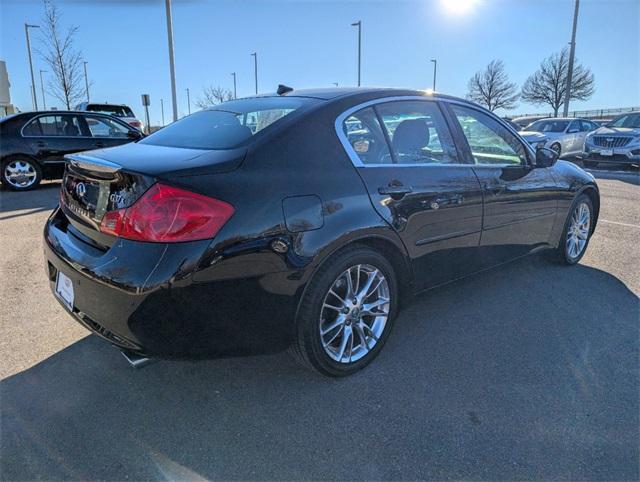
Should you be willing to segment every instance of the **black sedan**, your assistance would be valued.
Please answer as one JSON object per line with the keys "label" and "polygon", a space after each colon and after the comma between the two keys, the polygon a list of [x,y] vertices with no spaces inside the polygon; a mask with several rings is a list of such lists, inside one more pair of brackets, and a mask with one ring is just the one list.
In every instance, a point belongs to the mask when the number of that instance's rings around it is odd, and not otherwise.
{"label": "black sedan", "polygon": [[[385,89],[335,89],[289,92],[230,101],[189,116],[134,144],[71,156],[63,182],[61,202],[45,225],[44,246],[50,284],[56,297],[79,323],[126,352],[131,357],[203,357],[272,352],[287,348],[304,364],[330,376],[349,375],[367,364],[382,350],[403,297],[544,248],[558,261],[572,266],[582,258],[596,224],[600,202],[594,177],[547,149],[532,150],[504,120],[465,100],[413,91]],[[473,299],[473,293],[461,293],[461,301]]]}
{"label": "black sedan", "polygon": [[0,120],[0,182],[9,189],[21,191],[35,188],[42,179],[54,179],[62,177],[65,164],[64,155],[99,148],[116,146],[141,138],[142,134],[127,124],[109,115],[68,111],[41,111],[21,113],[9,116]]}

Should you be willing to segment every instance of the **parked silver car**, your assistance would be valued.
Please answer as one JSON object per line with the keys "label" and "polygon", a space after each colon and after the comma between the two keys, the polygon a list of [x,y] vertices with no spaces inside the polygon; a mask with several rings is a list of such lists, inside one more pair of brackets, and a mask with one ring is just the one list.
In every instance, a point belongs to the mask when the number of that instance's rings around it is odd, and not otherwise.
{"label": "parked silver car", "polygon": [[522,131],[519,134],[525,138],[533,133],[539,133],[545,135],[547,139],[545,147],[551,148],[563,157],[578,156],[582,154],[584,149],[584,143],[587,133],[598,128],[597,124],[591,121],[585,119],[565,118],[549,118],[536,121],[530,124]]}
{"label": "parked silver car", "polygon": [[128,124],[142,132],[146,131],[143,122],[137,118],[129,106],[122,104],[92,103],[88,102],[82,102],[76,106],[76,110],[80,111],[99,112],[117,117]]}
{"label": "parked silver car", "polygon": [[594,167],[601,163],[611,163],[640,164],[640,113],[632,113],[619,116],[604,126],[588,134],[585,140],[584,151],[581,156],[585,167]]}

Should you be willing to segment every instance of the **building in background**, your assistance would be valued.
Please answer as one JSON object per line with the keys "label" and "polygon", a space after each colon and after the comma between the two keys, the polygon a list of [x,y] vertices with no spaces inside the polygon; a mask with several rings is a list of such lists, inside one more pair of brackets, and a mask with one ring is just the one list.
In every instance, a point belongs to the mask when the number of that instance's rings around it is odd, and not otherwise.
{"label": "building in background", "polygon": [[15,113],[15,107],[11,104],[10,93],[10,84],[7,70],[5,61],[0,60],[0,117]]}

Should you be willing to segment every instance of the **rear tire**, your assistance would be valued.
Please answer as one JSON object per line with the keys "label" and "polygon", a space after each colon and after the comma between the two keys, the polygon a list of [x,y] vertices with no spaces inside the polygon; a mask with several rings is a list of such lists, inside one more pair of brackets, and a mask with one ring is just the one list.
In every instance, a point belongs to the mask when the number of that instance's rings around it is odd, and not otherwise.
{"label": "rear tire", "polygon": [[350,375],[365,367],[378,355],[390,333],[398,307],[398,284],[396,275],[390,262],[379,252],[363,246],[355,246],[341,251],[328,260],[310,280],[298,310],[295,337],[290,350],[295,359],[306,367],[317,371],[326,376],[339,377]]}
{"label": "rear tire", "polygon": [[574,265],[578,263],[585,253],[591,236],[593,231],[594,213],[593,204],[589,196],[585,194],[580,194],[573,202],[568,214],[559,244],[554,253],[555,260],[562,264],[569,265]]}
{"label": "rear tire", "polygon": [[39,185],[42,179],[42,170],[36,161],[28,157],[15,157],[3,161],[0,166],[0,182],[8,189],[16,191],[26,191],[34,188]]}

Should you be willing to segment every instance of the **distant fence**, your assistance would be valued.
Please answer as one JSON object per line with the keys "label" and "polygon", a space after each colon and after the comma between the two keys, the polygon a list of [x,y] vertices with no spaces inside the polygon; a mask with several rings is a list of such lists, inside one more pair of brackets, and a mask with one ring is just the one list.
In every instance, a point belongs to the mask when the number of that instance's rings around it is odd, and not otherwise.
{"label": "distant fence", "polygon": [[[636,112],[640,111],[640,107],[625,107],[627,108],[604,109],[600,109],[577,111],[569,112],[569,117],[587,118],[594,119],[609,119],[622,114],[632,112]],[[507,116],[511,119],[521,117],[554,117],[553,111],[550,113],[533,113],[513,115]]]}

